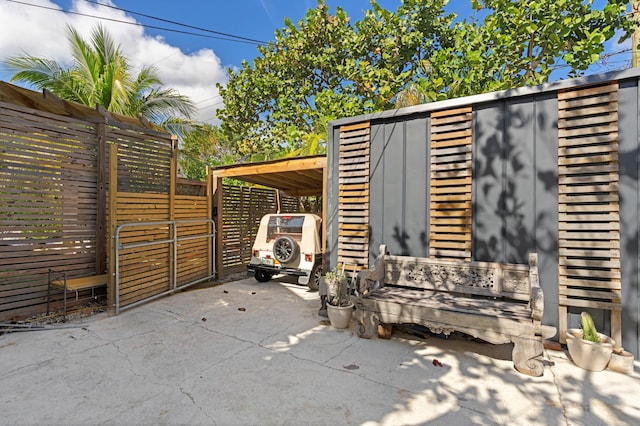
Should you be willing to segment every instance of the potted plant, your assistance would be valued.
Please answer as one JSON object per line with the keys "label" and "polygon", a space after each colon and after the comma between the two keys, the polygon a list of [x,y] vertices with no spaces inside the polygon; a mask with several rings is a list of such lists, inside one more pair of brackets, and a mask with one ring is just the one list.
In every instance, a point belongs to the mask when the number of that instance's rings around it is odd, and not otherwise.
{"label": "potted plant", "polygon": [[586,312],[581,312],[581,329],[574,328],[566,331],[567,348],[573,362],[580,367],[590,371],[600,371],[604,370],[609,362],[613,350],[614,340],[604,334],[598,333],[590,314]]}
{"label": "potted plant", "polygon": [[621,348],[614,348],[607,368],[611,370],[626,374],[632,374],[634,370],[634,358],[633,354]]}
{"label": "potted plant", "polygon": [[335,328],[343,329],[349,326],[354,306],[350,299],[348,292],[348,281],[343,268],[335,267],[323,277],[326,283],[328,292],[328,301],[327,312],[331,325]]}

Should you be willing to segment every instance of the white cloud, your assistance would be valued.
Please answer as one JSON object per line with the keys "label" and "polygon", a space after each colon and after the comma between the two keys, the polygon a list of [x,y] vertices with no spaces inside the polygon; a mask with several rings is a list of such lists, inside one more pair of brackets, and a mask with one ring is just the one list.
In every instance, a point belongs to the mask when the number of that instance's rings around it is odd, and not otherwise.
{"label": "white cloud", "polygon": [[[66,37],[66,24],[72,25],[86,40],[99,22],[105,25],[113,38],[125,53],[134,71],[145,65],[155,65],[165,86],[178,90],[182,94],[189,97],[201,109],[196,119],[217,122],[214,111],[222,106],[215,83],[226,84],[226,73],[218,56],[210,49],[204,49],[188,54],[169,44],[161,37],[154,37],[146,34],[143,27],[71,14],[62,12],[60,6],[48,0],[28,0],[28,3],[42,7],[4,1],[0,2],[0,61],[12,56],[27,54],[32,56],[51,59],[63,64],[70,64],[71,54]],[[81,1],[74,0],[70,11],[79,13],[132,23],[137,21],[122,11]],[[9,80],[10,76],[6,73],[0,73],[0,79]]]}

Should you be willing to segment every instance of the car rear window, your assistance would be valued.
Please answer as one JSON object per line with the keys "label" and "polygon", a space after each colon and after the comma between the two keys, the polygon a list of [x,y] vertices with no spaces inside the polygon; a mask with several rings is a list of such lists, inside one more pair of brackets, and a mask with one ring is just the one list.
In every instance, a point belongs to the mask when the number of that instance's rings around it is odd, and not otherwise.
{"label": "car rear window", "polygon": [[273,216],[269,218],[267,234],[267,239],[270,240],[274,239],[284,234],[298,234],[298,235],[302,234],[302,229],[304,221],[304,216],[286,215],[288,216]]}

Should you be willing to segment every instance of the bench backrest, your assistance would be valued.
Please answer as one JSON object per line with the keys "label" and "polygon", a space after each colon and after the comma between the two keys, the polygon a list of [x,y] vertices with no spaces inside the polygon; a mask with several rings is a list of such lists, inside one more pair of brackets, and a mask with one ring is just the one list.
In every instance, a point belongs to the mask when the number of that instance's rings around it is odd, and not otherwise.
{"label": "bench backrest", "polygon": [[[494,263],[490,262],[473,262],[386,255],[384,259],[385,265],[385,271],[384,284],[430,290],[470,294],[492,297],[498,297],[525,301],[529,301],[531,292],[530,271],[530,265]],[[536,262],[537,258],[534,253],[530,258],[530,262]],[[531,275],[537,279],[537,274]]]}

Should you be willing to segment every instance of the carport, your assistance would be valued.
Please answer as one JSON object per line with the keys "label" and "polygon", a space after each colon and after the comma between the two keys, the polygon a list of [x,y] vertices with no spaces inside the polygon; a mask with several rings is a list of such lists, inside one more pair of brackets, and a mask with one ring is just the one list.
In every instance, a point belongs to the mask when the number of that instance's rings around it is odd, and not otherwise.
{"label": "carport", "polygon": [[[231,178],[253,184],[275,189],[289,196],[322,196],[322,250],[324,255],[326,248],[326,200],[327,162],[325,154],[301,158],[291,158],[269,161],[218,167],[212,170],[212,183],[215,196],[215,203],[218,207],[215,212],[216,223],[221,223],[224,215],[222,197],[222,178]],[[219,278],[224,277],[222,232],[218,232],[216,243],[216,270]]]}

